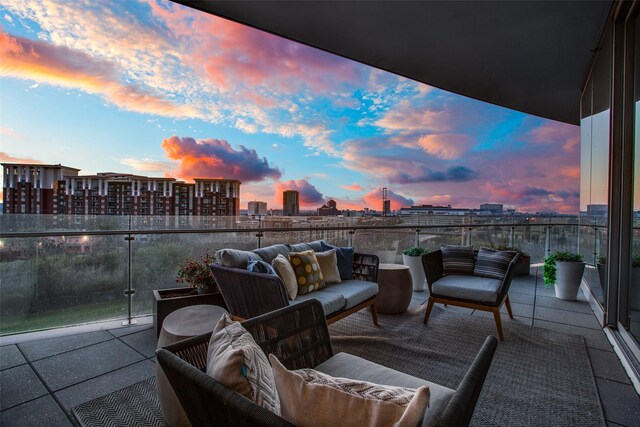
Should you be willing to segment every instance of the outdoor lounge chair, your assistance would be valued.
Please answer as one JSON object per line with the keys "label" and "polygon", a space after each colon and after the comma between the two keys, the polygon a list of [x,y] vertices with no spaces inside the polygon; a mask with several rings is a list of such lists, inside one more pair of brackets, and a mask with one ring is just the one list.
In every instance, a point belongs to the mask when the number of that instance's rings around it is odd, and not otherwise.
{"label": "outdoor lounge chair", "polygon": [[[496,337],[488,337],[456,390],[440,386],[344,353],[333,354],[326,321],[321,305],[314,299],[286,307],[246,321],[242,323],[266,354],[273,354],[289,369],[314,368],[332,376],[331,365],[338,363],[342,370],[353,362],[359,363],[371,375],[377,371],[386,378],[384,384],[416,388],[417,382],[421,385],[431,385],[431,401],[422,425],[449,426],[465,426],[469,423],[497,345]],[[207,352],[210,334],[205,334],[159,349],[156,354],[159,362],[184,409],[189,420],[194,427],[215,425],[224,426],[288,426],[292,424],[234,391],[227,388],[203,372],[207,363]],[[374,381],[370,378],[359,378],[354,379]]]}

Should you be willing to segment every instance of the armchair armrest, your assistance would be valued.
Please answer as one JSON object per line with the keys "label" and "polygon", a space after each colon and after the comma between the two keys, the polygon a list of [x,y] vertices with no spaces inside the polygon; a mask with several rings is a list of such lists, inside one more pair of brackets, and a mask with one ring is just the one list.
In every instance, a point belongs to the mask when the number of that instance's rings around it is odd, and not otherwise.
{"label": "armchair armrest", "polygon": [[433,283],[443,277],[443,258],[441,250],[437,250],[423,255],[421,260],[427,281],[428,286],[431,293]]}
{"label": "armchair armrest", "polygon": [[519,260],[521,254],[516,254],[510,263],[504,276],[500,287],[498,293],[498,298],[497,300],[499,304],[508,292],[510,285],[515,274],[516,264]]}
{"label": "armchair armrest", "polygon": [[272,275],[252,272],[236,268],[227,267],[211,263],[210,268],[220,291],[231,314],[245,319],[252,318],[278,309],[289,305],[289,301],[284,284],[280,278]]}
{"label": "armchair armrest", "polygon": [[378,256],[372,254],[356,253],[354,254],[353,273],[353,278],[359,280],[368,281],[377,283],[378,277],[379,260]]}

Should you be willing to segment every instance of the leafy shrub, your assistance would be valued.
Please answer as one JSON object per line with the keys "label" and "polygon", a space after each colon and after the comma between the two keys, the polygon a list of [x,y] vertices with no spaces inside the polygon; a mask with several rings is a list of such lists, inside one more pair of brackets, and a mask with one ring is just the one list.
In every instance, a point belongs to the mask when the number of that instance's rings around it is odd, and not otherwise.
{"label": "leafy shrub", "polygon": [[420,247],[412,247],[404,250],[403,253],[404,255],[418,257],[416,256],[421,256],[428,253],[429,251],[428,249]]}
{"label": "leafy shrub", "polygon": [[545,285],[555,284],[556,280],[556,262],[582,262],[584,257],[580,254],[567,251],[555,251],[545,258],[543,269],[543,276]]}
{"label": "leafy shrub", "polygon": [[520,248],[511,246],[503,245],[498,245],[492,242],[490,244],[490,248],[495,250],[502,251],[514,251],[518,253],[521,257],[527,257],[530,255],[529,254],[521,250]]}

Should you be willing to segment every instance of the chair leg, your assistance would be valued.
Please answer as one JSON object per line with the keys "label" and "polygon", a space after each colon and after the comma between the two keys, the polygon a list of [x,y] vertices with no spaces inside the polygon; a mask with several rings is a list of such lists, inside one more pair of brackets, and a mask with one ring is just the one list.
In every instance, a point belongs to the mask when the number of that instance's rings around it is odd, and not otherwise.
{"label": "chair leg", "polygon": [[432,297],[430,297],[427,306],[425,316],[423,322],[425,324],[426,324],[428,320],[432,309],[434,304],[434,298]]}
{"label": "chair leg", "polygon": [[493,312],[494,317],[499,337],[501,341],[504,341],[504,337],[501,323],[500,310],[500,309],[501,308],[497,307],[492,310]]}
{"label": "chair leg", "polygon": [[509,298],[508,295],[507,295],[505,299],[505,305],[507,309],[508,314],[510,318],[510,319],[514,319],[512,312],[512,311]]}
{"label": "chair leg", "polygon": [[375,326],[379,326],[377,313],[377,309],[375,303],[375,302],[370,305],[370,309],[373,322]]}

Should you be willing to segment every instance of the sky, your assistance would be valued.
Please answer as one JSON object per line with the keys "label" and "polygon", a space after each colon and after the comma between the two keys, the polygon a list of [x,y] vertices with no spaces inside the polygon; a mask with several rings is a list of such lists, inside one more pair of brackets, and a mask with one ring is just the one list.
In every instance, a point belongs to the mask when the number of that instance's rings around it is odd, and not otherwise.
{"label": "sky", "polygon": [[267,202],[269,208],[281,209],[283,189],[300,190],[301,209],[315,209],[332,198],[340,209],[381,209],[381,187],[387,187],[392,209],[419,204],[449,205],[462,208],[478,208],[481,203],[500,203],[523,212],[551,211],[577,214],[579,207],[580,154],[580,127],[547,120],[460,96],[164,0],[95,1],[91,0],[0,0],[0,161],[60,164],[81,169],[81,173],[118,172],[152,176],[168,176],[187,181],[197,178],[241,179],[241,209],[254,199]]}

